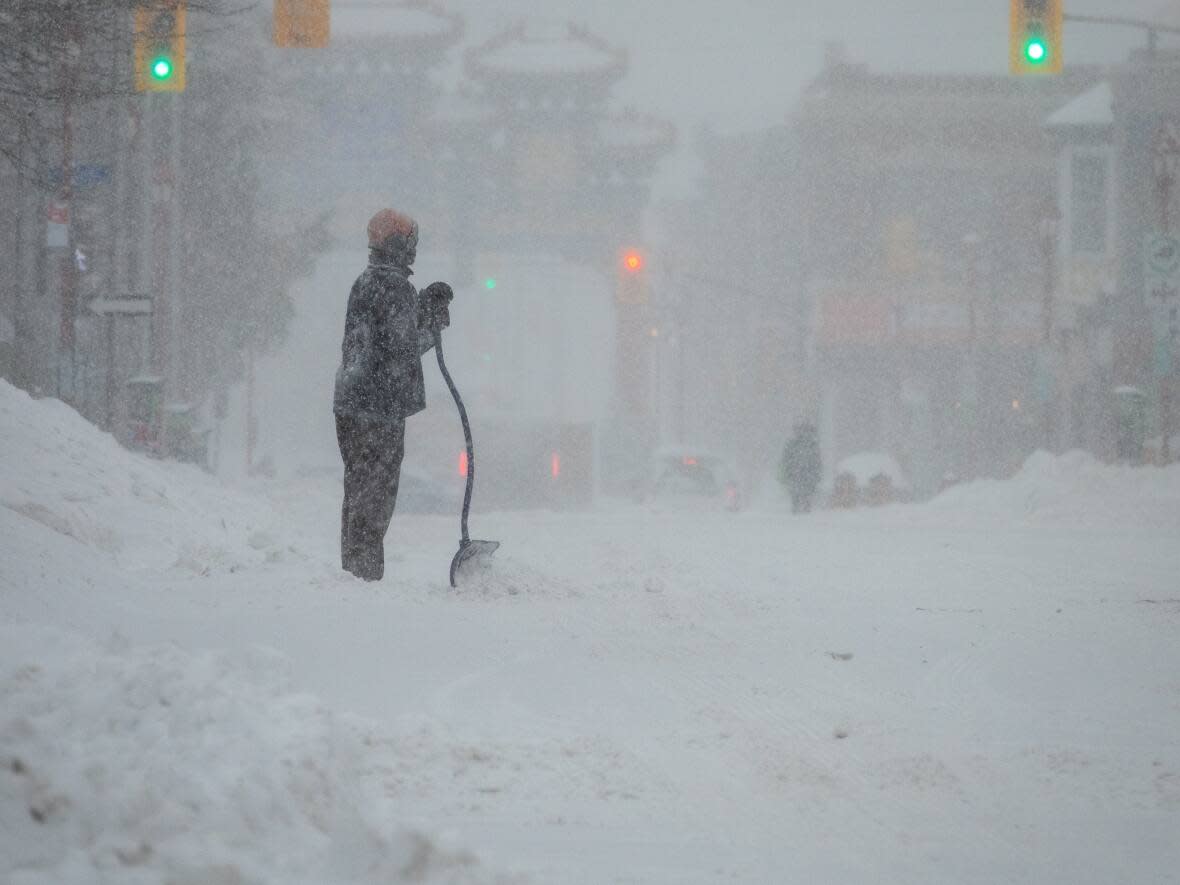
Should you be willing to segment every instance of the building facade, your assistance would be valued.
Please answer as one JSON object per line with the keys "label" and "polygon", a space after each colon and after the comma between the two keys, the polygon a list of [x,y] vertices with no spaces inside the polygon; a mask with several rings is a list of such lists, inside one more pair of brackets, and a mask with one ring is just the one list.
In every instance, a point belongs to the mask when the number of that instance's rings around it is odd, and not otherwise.
{"label": "building facade", "polygon": [[883,451],[899,460],[919,494],[933,491],[951,478],[1010,473],[1035,447],[1054,445],[1052,378],[1046,356],[1058,275],[1054,250],[1057,159],[1043,120],[1060,104],[1094,84],[1098,71],[1079,68],[1053,78],[876,74],[835,57],[805,93],[794,119],[801,145],[798,170],[803,190],[803,271],[811,314],[809,374],[815,383],[819,424],[829,466],[859,451]]}
{"label": "building facade", "polygon": [[1171,171],[1161,166],[1168,133],[1180,132],[1180,52],[1140,52],[1108,71],[1100,83],[1053,113],[1046,122],[1058,150],[1058,206],[1061,219],[1057,243],[1062,273],[1062,323],[1058,345],[1057,383],[1060,390],[1064,439],[1114,456],[1123,403],[1114,392],[1140,391],[1147,417],[1144,458],[1162,459],[1165,423],[1174,434],[1176,387],[1178,285],[1152,270],[1151,244],[1180,236],[1180,193],[1175,185],[1180,146],[1173,138]]}

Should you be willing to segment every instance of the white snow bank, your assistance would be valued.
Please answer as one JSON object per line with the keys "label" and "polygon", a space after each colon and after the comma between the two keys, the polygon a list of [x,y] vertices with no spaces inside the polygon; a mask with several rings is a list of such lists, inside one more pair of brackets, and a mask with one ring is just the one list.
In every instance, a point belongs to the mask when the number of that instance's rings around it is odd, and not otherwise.
{"label": "white snow bank", "polygon": [[1031,455],[1016,476],[1007,480],[981,480],[951,488],[920,508],[945,520],[999,519],[1006,522],[1105,529],[1147,527],[1155,529],[1174,528],[1180,531],[1180,463],[1165,467],[1108,465],[1079,450],[1056,456],[1042,451]]}
{"label": "white snow bank", "polygon": [[0,880],[15,885],[90,883],[201,885],[341,885],[348,883],[472,883],[497,881],[464,852],[442,848],[431,838],[392,823],[404,819],[389,796],[398,761],[363,722],[339,717],[313,697],[291,693],[285,660],[269,652],[187,654],[174,646],[132,650],[115,641],[103,649],[77,635],[46,629],[0,627]]}
{"label": "white snow bank", "polygon": [[60,401],[50,399],[38,400],[0,379],[0,506],[115,558],[120,568],[133,569],[180,567],[200,572],[234,568],[263,561],[273,543],[267,529],[275,524],[274,514],[261,499],[238,494],[191,465],[156,461],[127,450]]}

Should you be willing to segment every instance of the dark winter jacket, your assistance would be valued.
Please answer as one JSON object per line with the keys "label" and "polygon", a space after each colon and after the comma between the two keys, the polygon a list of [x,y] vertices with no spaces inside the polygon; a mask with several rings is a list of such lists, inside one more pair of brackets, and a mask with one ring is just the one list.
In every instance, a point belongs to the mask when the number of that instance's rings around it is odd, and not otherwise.
{"label": "dark winter jacket", "polygon": [[794,493],[813,495],[819,484],[822,467],[819,443],[815,430],[808,425],[797,431],[795,435],[786,445],[780,465],[780,481]]}
{"label": "dark winter jacket", "polygon": [[349,297],[342,348],[342,363],[337,373],[333,409],[336,414],[379,420],[400,420],[423,410],[426,404],[421,356],[433,346],[433,334],[423,328],[419,294],[409,280],[411,273],[408,263],[374,251],[366,269],[354,283]]}

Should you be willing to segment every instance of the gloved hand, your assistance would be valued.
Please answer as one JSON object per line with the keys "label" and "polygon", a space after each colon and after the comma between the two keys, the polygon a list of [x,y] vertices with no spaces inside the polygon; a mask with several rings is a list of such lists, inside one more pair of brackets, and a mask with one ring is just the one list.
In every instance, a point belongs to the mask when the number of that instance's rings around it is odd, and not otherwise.
{"label": "gloved hand", "polygon": [[432,283],[419,292],[420,326],[432,332],[439,331],[448,327],[450,322],[449,313],[449,304],[453,297],[453,291],[447,283],[439,281]]}

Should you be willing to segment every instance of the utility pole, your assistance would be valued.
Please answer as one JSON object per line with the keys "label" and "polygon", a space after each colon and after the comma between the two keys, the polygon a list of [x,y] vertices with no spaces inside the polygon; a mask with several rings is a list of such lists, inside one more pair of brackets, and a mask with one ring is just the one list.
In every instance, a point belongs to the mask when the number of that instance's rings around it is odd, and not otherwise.
{"label": "utility pole", "polygon": [[[1155,175],[1155,187],[1159,216],[1160,235],[1167,237],[1170,233],[1171,223],[1170,204],[1180,170],[1180,133],[1173,127],[1166,127],[1158,133],[1154,147],[1153,168]],[[1162,334],[1166,337],[1160,346],[1167,349],[1166,367],[1160,373],[1159,383],[1161,444],[1160,457],[1163,465],[1171,462],[1170,442],[1172,402],[1172,377],[1175,371],[1171,363],[1175,359],[1176,317],[1177,305],[1165,305],[1167,313]]]}
{"label": "utility pole", "polygon": [[968,448],[966,462],[967,479],[974,479],[980,475],[981,429],[982,425],[981,416],[985,399],[982,366],[982,349],[980,339],[981,312],[980,307],[979,264],[982,239],[978,234],[971,232],[963,237],[962,242],[967,252],[966,279],[967,292],[969,356],[968,364],[970,401],[972,409],[968,431]]}
{"label": "utility pole", "polygon": [[70,404],[75,404],[76,354],[77,279],[75,230],[76,214],[73,204],[73,128],[74,94],[78,81],[78,57],[81,49],[71,36],[69,58],[66,65],[66,80],[63,98],[62,115],[62,161],[60,198],[65,208],[66,228],[66,251],[60,262],[60,304],[59,349],[56,380],[56,397]]}
{"label": "utility pole", "polygon": [[[19,175],[16,181],[17,203],[14,221],[14,243],[12,280],[14,300],[13,318],[14,336],[13,375],[17,386],[24,388],[30,387],[33,374],[29,362],[26,325],[26,313],[29,309],[31,300],[26,290],[25,245],[25,217],[30,205],[24,177]],[[17,156],[17,166],[23,170],[28,142],[28,123],[22,116]],[[34,232],[40,229],[37,225],[33,225]]]}

